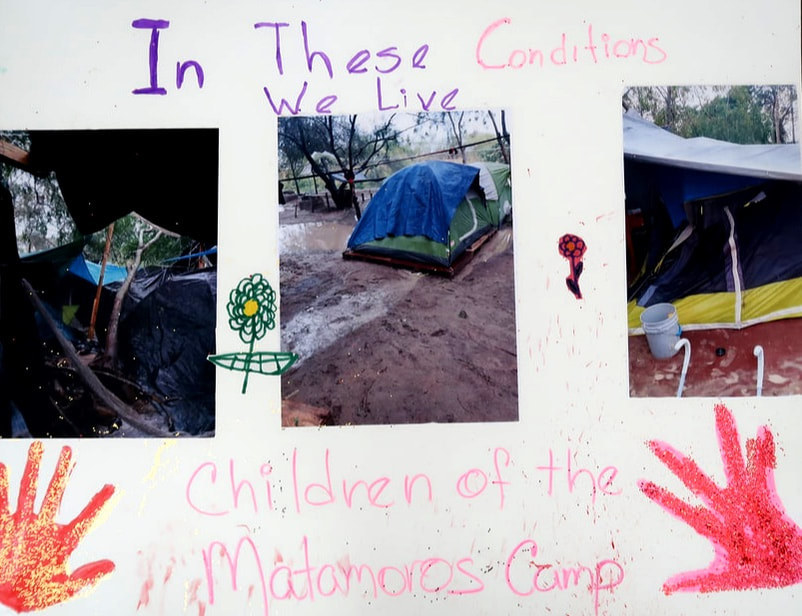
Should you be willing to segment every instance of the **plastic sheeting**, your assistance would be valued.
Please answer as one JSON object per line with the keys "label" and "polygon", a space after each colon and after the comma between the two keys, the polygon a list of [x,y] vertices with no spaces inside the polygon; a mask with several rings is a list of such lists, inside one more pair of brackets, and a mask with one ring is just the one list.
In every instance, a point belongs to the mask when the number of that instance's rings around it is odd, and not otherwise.
{"label": "plastic sheeting", "polygon": [[218,154],[218,129],[105,129],[101,130],[77,130],[31,131],[31,160],[38,167],[55,171],[66,204],[79,230],[84,234],[91,234],[104,228],[110,223],[133,211],[162,228],[212,245],[217,242]]}
{"label": "plastic sheeting", "polygon": [[802,166],[800,162],[800,147],[796,144],[741,145],[703,137],[686,139],[661,128],[637,115],[623,114],[623,141],[625,157],[669,166],[765,179],[776,179],[802,181]]}
{"label": "plastic sheeting", "polygon": [[128,308],[120,325],[120,359],[127,373],[131,374],[143,388],[164,398],[162,408],[173,421],[175,430],[197,434],[213,430],[215,425],[215,367],[205,358],[215,351],[216,284],[216,270],[210,269],[187,273],[175,274],[165,271],[145,276],[133,284],[135,295],[142,298],[132,308]]}

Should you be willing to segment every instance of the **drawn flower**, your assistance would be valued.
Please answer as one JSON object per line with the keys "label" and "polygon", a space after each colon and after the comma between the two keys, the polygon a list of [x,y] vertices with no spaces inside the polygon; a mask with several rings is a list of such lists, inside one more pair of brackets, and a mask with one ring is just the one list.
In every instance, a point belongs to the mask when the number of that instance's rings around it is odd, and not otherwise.
{"label": "drawn flower", "polygon": [[241,281],[236,288],[231,291],[227,308],[229,319],[229,325],[233,331],[238,331],[240,339],[244,342],[253,345],[254,341],[262,338],[268,330],[272,330],[275,326],[275,293],[271,286],[258,272]]}
{"label": "drawn flower", "polygon": [[583,269],[583,265],[582,258],[587,248],[587,246],[583,239],[576,235],[570,234],[565,234],[560,239],[558,243],[559,250],[562,256],[569,260],[571,267],[570,276],[566,278],[566,283],[568,287],[577,299],[581,299],[582,295],[580,290],[578,281]]}
{"label": "drawn flower", "polygon": [[289,369],[298,358],[297,354],[287,351],[264,351],[254,352],[254,343],[265,336],[266,332],[275,328],[276,304],[276,293],[261,274],[256,273],[241,280],[235,289],[231,291],[227,305],[230,328],[238,333],[241,340],[249,345],[248,351],[230,352],[207,356],[208,360],[221,368],[245,373],[242,388],[242,394],[246,392],[250,372],[266,375],[280,375]]}
{"label": "drawn flower", "polygon": [[575,235],[567,234],[560,238],[559,243],[559,249],[563,256],[569,259],[580,259],[584,254],[587,248],[583,239]]}
{"label": "drawn flower", "polygon": [[261,339],[267,332],[275,327],[275,293],[270,284],[258,273],[254,273],[249,277],[241,280],[237,287],[231,291],[227,305],[227,310],[231,329],[238,332],[240,339],[249,345],[249,350],[245,356],[244,369],[245,375],[243,383],[242,394],[246,391],[255,341]]}

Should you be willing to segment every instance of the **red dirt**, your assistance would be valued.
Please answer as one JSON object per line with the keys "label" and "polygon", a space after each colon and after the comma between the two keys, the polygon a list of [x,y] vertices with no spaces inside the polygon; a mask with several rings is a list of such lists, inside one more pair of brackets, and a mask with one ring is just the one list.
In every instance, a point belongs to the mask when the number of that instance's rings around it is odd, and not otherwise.
{"label": "red dirt", "polygon": [[[752,326],[741,330],[686,331],[681,335],[691,343],[691,358],[682,397],[755,396],[757,387],[757,360],[753,352],[755,345],[762,345],[764,352],[763,396],[782,396],[802,393],[802,319],[789,319]],[[645,336],[629,336],[630,395],[636,397],[676,396],[683,363],[684,350],[680,350],[673,358],[658,360],[652,357]],[[716,355],[716,349],[724,349],[724,355]]]}

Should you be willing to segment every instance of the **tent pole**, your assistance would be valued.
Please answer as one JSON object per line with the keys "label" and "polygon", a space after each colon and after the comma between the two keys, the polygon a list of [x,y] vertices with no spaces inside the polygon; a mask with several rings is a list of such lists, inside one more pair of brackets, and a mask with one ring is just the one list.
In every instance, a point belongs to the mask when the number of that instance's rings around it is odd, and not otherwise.
{"label": "tent pole", "polygon": [[112,222],[107,229],[106,237],[106,241],[102,258],[98,283],[92,309],[89,327],[87,336],[89,340],[96,340],[95,329],[97,316],[107,261],[110,251],[111,243],[114,231],[114,222]]}

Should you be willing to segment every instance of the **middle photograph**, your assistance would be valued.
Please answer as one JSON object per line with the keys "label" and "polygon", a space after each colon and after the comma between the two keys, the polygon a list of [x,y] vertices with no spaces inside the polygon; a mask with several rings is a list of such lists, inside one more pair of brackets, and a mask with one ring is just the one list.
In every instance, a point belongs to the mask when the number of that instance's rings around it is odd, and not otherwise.
{"label": "middle photograph", "polygon": [[508,118],[504,110],[457,111],[409,114],[367,113],[341,116],[283,117],[278,120],[278,164],[281,348],[298,354],[298,360],[282,377],[282,426],[305,426],[518,421],[518,391],[513,250],[513,215]]}

